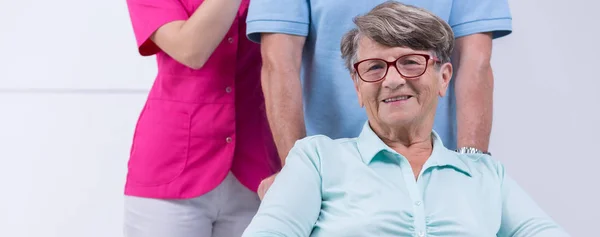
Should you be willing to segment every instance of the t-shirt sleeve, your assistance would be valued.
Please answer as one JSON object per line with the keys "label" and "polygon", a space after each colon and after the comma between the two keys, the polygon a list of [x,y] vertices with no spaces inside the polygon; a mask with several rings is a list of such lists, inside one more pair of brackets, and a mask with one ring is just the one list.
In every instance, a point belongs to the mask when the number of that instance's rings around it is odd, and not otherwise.
{"label": "t-shirt sleeve", "polygon": [[494,39],[509,35],[512,31],[512,18],[509,6],[507,0],[454,0],[452,6],[449,24],[452,28],[456,38],[473,34],[480,33],[491,32]]}
{"label": "t-shirt sleeve", "polygon": [[252,0],[250,3],[246,22],[247,24],[247,36],[251,41],[259,43],[261,33],[279,33],[303,36],[307,36],[309,32],[310,13],[308,0]]}
{"label": "t-shirt sleeve", "polygon": [[186,20],[190,17],[181,2],[177,0],[127,0],[128,9],[139,52],[142,56],[147,56],[155,54],[161,50],[150,40],[150,36],[160,27],[169,22],[180,20]]}

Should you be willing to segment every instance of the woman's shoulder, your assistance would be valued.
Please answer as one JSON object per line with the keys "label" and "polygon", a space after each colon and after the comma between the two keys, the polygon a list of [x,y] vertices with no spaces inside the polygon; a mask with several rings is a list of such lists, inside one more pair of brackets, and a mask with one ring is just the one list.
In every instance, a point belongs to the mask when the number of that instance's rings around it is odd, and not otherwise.
{"label": "woman's shoulder", "polygon": [[299,147],[307,149],[321,152],[325,152],[331,150],[335,150],[339,152],[343,151],[345,149],[351,149],[356,142],[356,138],[342,138],[334,139],[328,136],[324,135],[311,135],[296,141],[294,147]]}
{"label": "woman's shoulder", "polygon": [[336,144],[340,144],[353,141],[357,138],[342,138],[334,139],[328,136],[320,134],[316,135],[310,135],[298,140],[296,143],[310,144],[314,145],[321,144],[330,144],[328,145]]}
{"label": "woman's shoulder", "polygon": [[504,169],[503,164],[493,156],[486,154],[466,154],[458,153],[454,152],[454,154],[468,166],[470,170],[481,175],[492,175],[494,176],[502,174]]}
{"label": "woman's shoulder", "polygon": [[331,137],[324,135],[312,135],[301,139],[296,142],[292,150],[297,150],[309,155],[309,156],[314,157],[321,159],[323,157],[344,157],[342,156],[335,156],[332,154],[338,154],[350,152],[353,153],[356,149],[356,138],[344,138],[332,139]]}

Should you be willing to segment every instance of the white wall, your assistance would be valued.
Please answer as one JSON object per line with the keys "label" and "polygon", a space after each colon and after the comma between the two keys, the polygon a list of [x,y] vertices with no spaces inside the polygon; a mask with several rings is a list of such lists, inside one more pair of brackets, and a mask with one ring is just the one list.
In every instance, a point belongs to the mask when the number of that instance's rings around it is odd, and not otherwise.
{"label": "white wall", "polygon": [[597,1],[575,0],[567,1],[545,0],[515,0],[510,2],[514,16],[514,34],[495,43],[493,63],[496,78],[494,123],[491,147],[496,157],[504,162],[511,173],[517,180],[554,219],[561,224],[574,236],[598,236],[597,226],[600,219],[600,173],[596,168],[600,166],[600,151],[594,148],[600,147],[600,96],[598,92],[600,81],[598,74],[600,63],[600,53],[597,12],[600,5]]}
{"label": "white wall", "polygon": [[[1,1],[0,8],[0,236],[21,237],[122,237],[122,192],[132,129],[156,70],[153,58],[138,58],[129,23],[125,1],[32,0]],[[600,155],[595,148],[599,145],[600,97],[596,91],[600,84],[597,74],[600,65],[596,13],[600,3],[583,0],[560,1],[538,0],[510,0],[514,21],[514,34],[495,42],[493,63],[496,79],[494,126],[491,149],[496,157],[504,162],[511,173],[539,203],[551,215],[574,236],[589,236],[594,234],[600,215],[600,172],[594,169],[600,165]]]}

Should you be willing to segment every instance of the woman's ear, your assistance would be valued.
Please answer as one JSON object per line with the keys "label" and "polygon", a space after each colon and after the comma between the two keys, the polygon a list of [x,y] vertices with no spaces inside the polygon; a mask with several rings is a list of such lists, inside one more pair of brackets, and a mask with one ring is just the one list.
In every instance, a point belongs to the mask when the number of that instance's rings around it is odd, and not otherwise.
{"label": "woman's ear", "polygon": [[364,104],[362,100],[362,96],[361,95],[359,85],[360,87],[360,81],[356,73],[350,74],[353,81],[356,93],[357,93],[358,99],[359,104],[362,109],[364,106]]}
{"label": "woman's ear", "polygon": [[451,63],[444,63],[441,67],[439,72],[440,74],[440,79],[439,81],[440,85],[438,93],[440,97],[442,97],[446,95],[448,87],[452,77],[453,73],[453,68]]}

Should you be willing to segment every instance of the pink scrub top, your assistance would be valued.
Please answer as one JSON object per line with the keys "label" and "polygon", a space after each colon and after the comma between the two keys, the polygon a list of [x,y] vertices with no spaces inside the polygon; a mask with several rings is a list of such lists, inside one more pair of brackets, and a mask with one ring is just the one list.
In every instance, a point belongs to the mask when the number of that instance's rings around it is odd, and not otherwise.
{"label": "pink scrub top", "polygon": [[248,40],[245,36],[246,26],[245,22],[249,0],[243,0],[237,16],[224,39],[201,69],[195,70],[179,63],[158,48],[149,38],[159,27],[171,21],[187,20],[203,0],[127,0],[130,15],[139,51],[142,56],[157,55],[158,73],[136,125],[129,161],[125,195],[155,198],[191,198],[200,196],[214,189],[231,171],[241,183],[255,192],[261,180],[280,170],[281,166],[268,124],[260,81],[261,60],[259,45]]}

